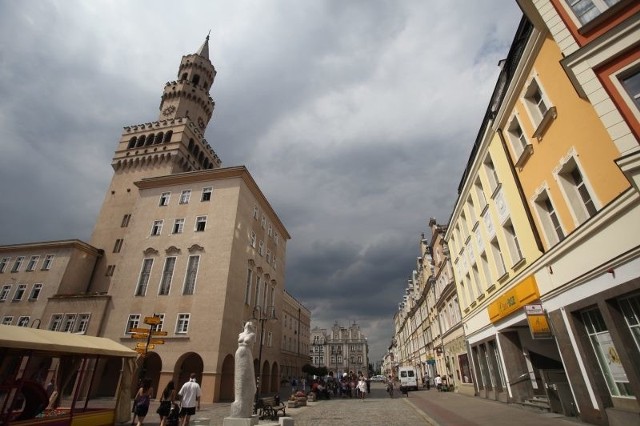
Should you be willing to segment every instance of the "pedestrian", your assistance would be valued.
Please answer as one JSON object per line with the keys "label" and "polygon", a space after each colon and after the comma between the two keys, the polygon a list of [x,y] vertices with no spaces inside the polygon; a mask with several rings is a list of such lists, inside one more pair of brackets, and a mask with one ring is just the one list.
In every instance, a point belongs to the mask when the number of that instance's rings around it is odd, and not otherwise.
{"label": "pedestrian", "polygon": [[360,397],[363,401],[367,392],[366,383],[365,379],[361,376],[357,386],[360,394]]}
{"label": "pedestrian", "polygon": [[160,404],[157,410],[161,420],[160,422],[160,426],[165,426],[167,421],[167,417],[169,416],[176,393],[174,381],[169,381],[162,393],[160,400]]}
{"label": "pedestrian", "polygon": [[388,376],[387,387],[387,392],[388,392],[390,397],[393,398],[394,389],[394,385],[392,376],[390,375]]}
{"label": "pedestrian", "polygon": [[428,374],[426,374],[424,378],[424,383],[428,391],[429,389],[430,391],[430,378]]}
{"label": "pedestrian", "polygon": [[436,374],[435,378],[434,376],[434,383],[436,387],[437,390],[440,391],[442,390],[442,379],[440,375],[439,374]]}
{"label": "pedestrian", "polygon": [[137,416],[137,426],[142,426],[145,418],[148,412],[151,397],[153,393],[153,389],[151,386],[151,379],[145,378],[142,382],[142,386],[139,388],[134,400],[135,406],[135,416]]}
{"label": "pedestrian", "polygon": [[178,393],[181,403],[180,417],[182,418],[181,426],[188,426],[190,421],[190,417],[195,414],[197,409],[200,409],[200,403],[201,389],[196,380],[196,373],[190,373],[190,380],[183,385]]}

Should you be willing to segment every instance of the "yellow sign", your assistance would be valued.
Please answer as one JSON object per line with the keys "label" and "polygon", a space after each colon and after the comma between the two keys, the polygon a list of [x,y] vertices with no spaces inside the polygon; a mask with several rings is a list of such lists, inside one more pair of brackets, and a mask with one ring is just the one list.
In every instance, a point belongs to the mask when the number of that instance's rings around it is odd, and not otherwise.
{"label": "yellow sign", "polygon": [[488,310],[490,321],[494,323],[504,318],[531,302],[539,300],[539,292],[535,278],[535,276],[531,275],[523,280],[511,289],[506,291],[495,301],[489,305]]}
{"label": "yellow sign", "polygon": [[164,339],[151,339],[150,342],[150,344],[160,344],[160,345],[165,343]]}
{"label": "yellow sign", "polygon": [[153,316],[151,317],[145,317],[144,319],[144,323],[150,325],[157,325],[161,323],[161,319],[162,318]]}
{"label": "yellow sign", "polygon": [[149,331],[149,329],[145,328],[141,328],[135,327],[137,328],[131,328],[129,331],[132,333],[148,333]]}
{"label": "yellow sign", "polygon": [[525,306],[525,310],[532,338],[536,339],[545,338],[552,338],[553,335],[549,325],[548,319],[543,309],[541,304],[533,304]]}
{"label": "yellow sign", "polygon": [[131,335],[131,338],[136,339],[146,339],[150,336],[147,334],[145,334],[135,333]]}
{"label": "yellow sign", "polygon": [[138,353],[143,355],[146,354],[146,349],[144,348],[137,348],[134,350]]}
{"label": "yellow sign", "polygon": [[154,336],[167,336],[168,334],[168,332],[166,331],[151,331],[151,335]]}
{"label": "yellow sign", "polygon": [[136,349],[146,349],[146,343],[143,343],[141,342],[136,344]]}

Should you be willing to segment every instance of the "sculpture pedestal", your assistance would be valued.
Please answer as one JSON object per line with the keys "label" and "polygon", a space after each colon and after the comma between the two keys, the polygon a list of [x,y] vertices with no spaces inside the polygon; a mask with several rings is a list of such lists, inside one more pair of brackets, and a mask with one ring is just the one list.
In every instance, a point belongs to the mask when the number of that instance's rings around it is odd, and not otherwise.
{"label": "sculpture pedestal", "polygon": [[259,424],[259,420],[257,415],[254,415],[250,418],[236,418],[228,417],[224,418],[223,422],[223,426],[254,426]]}

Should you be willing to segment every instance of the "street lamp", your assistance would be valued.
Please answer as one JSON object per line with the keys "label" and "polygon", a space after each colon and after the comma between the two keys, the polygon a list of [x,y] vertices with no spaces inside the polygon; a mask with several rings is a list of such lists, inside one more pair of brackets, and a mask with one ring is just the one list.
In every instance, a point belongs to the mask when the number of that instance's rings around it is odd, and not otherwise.
{"label": "street lamp", "polygon": [[277,320],[275,313],[275,306],[268,306],[263,312],[260,306],[256,306],[253,310],[251,320],[260,322],[260,337],[259,346],[258,367],[256,373],[256,392],[254,406],[254,414],[257,414],[258,405],[259,397],[260,399],[261,386],[262,352],[264,341],[264,325],[267,320]]}

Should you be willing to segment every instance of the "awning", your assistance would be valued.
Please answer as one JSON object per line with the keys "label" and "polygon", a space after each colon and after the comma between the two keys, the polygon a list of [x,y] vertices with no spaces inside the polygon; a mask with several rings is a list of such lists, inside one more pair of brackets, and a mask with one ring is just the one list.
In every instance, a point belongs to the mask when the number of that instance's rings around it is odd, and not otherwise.
{"label": "awning", "polygon": [[112,340],[107,338],[36,329],[32,328],[4,325],[0,325],[0,347],[40,351],[52,353],[74,353],[135,358],[138,354],[134,350]]}

